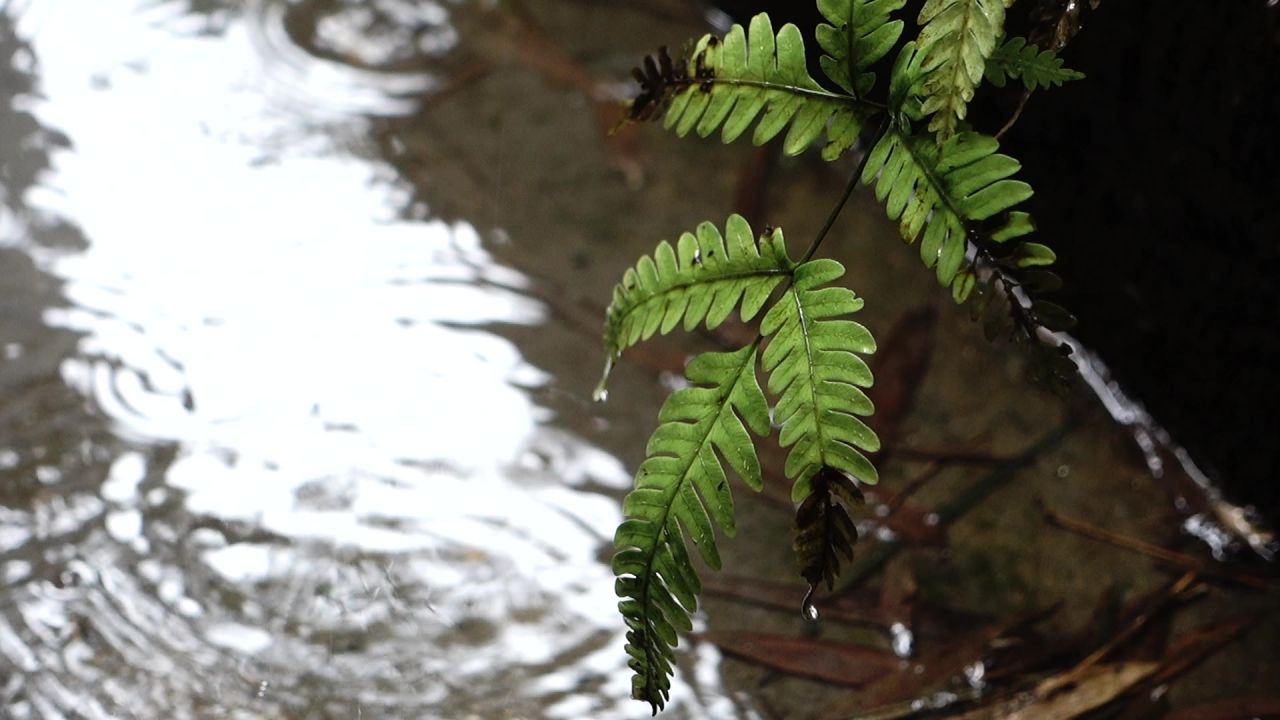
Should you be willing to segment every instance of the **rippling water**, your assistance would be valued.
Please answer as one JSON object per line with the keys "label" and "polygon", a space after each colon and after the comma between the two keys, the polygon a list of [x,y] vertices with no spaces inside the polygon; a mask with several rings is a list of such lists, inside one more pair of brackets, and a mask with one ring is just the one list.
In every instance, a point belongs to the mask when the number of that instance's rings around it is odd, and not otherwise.
{"label": "rippling water", "polygon": [[[611,454],[592,445],[536,400],[555,380],[494,327],[543,327],[551,316],[528,274],[494,258],[481,231],[464,220],[410,219],[411,192],[369,141],[371,118],[408,113],[445,83],[459,39],[448,19],[459,3],[251,3],[39,0],[2,6],[4,195],[0,218],[0,271],[4,364],[0,373],[0,571],[7,591],[0,609],[0,702],[6,718],[634,717],[606,550],[629,475]],[[675,716],[712,711],[688,691],[677,695]],[[703,654],[701,688],[714,690],[714,656]],[[593,339],[573,351],[595,360]]]}

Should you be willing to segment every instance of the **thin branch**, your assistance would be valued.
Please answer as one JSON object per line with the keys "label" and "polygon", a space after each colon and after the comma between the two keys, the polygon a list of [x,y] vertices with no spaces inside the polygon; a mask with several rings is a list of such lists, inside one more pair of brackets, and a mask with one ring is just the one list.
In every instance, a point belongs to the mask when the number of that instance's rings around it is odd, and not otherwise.
{"label": "thin branch", "polygon": [[1235,583],[1264,591],[1272,585],[1265,579],[1254,575],[1230,573],[1219,569],[1194,557],[1162,548],[1131,537],[1111,532],[1061,515],[1045,507],[1041,507],[1042,512],[1045,518],[1050,524],[1082,536],[1120,548],[1132,551],[1175,566],[1188,572]]}
{"label": "thin branch", "polygon": [[850,177],[840,199],[829,215],[825,223],[800,260],[798,264],[802,264],[811,259],[835,223],[859,182],[872,150],[889,127],[886,121],[882,121],[881,125],[874,135],[872,140],[865,145],[866,149],[857,167]]}
{"label": "thin branch", "polygon": [[1048,687],[1053,688],[1063,687],[1081,678],[1090,667],[1094,666],[1119,646],[1133,637],[1160,611],[1167,602],[1189,591],[1198,576],[1193,572],[1187,572],[1157,598],[1153,604],[1139,613],[1128,625],[1065,674],[1057,676],[1048,683]]}
{"label": "thin branch", "polygon": [[1020,117],[1024,110],[1028,102],[1031,95],[1031,90],[1026,90],[1022,95],[1018,104],[1013,114],[1001,129],[993,136],[998,140],[1010,130]]}

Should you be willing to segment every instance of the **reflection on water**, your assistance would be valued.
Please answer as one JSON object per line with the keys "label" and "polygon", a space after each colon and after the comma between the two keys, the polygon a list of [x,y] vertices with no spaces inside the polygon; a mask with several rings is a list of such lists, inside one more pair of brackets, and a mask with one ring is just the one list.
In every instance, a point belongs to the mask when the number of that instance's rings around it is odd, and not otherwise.
{"label": "reflection on water", "polygon": [[5,206],[0,216],[4,407],[0,422],[0,571],[8,593],[0,612],[0,702],[9,717],[601,717],[633,715],[605,551],[618,516],[617,493],[630,480],[616,459],[558,427],[530,395],[550,379],[489,325],[542,325],[549,315],[522,273],[493,260],[472,225],[401,219],[409,194],[366,145],[366,116],[401,112],[438,81],[428,66],[453,48],[447,6],[430,2],[326,3],[218,3],[40,0],[0,13],[6,99],[2,113]]}

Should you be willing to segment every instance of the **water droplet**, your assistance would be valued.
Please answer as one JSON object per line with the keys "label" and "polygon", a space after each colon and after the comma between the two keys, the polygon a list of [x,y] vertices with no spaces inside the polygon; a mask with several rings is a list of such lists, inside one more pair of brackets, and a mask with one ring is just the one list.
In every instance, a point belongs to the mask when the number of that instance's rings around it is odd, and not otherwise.
{"label": "water droplet", "polygon": [[910,658],[913,652],[914,638],[913,633],[903,623],[895,622],[890,627],[892,650],[900,658]]}
{"label": "water droplet", "polygon": [[599,403],[607,402],[608,396],[607,384],[615,363],[615,358],[611,355],[606,361],[602,376],[592,394],[593,401]]}
{"label": "water droplet", "polygon": [[981,661],[963,667],[963,673],[967,682],[972,689],[981,690],[985,687],[985,663]]}
{"label": "water droplet", "polygon": [[814,603],[815,587],[811,586],[803,598],[801,609],[802,617],[811,622],[815,621],[819,618],[819,613]]}

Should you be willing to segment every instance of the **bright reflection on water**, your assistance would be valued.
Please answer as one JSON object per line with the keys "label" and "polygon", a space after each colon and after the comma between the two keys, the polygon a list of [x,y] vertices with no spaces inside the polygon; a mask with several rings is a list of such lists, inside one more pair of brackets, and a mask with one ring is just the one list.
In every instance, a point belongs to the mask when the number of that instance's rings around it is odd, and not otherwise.
{"label": "bright reflection on water", "polygon": [[[26,78],[5,109],[6,133],[34,117],[38,128],[4,146],[41,145],[51,167],[20,188],[7,169],[2,231],[8,304],[30,305],[26,336],[6,338],[6,392],[26,403],[0,427],[0,466],[9,485],[0,514],[0,570],[8,591],[0,616],[0,697],[5,717],[457,718],[634,716],[605,547],[619,516],[617,494],[630,480],[616,459],[554,426],[528,392],[549,382],[492,324],[538,325],[548,316],[521,273],[495,262],[470,224],[401,220],[407,194],[365,145],[365,115],[404,112],[408,98],[437,82],[426,72],[344,68],[292,46],[283,29],[283,5],[252,3],[244,18],[229,10],[187,16],[179,6],[120,0],[39,0],[7,11],[3,25],[12,56],[7,76]],[[403,2],[388,4],[425,13],[415,47],[427,58],[448,53],[452,40],[441,5]],[[316,43],[355,42],[338,19],[318,27]],[[66,400],[63,382],[90,403]]]}

